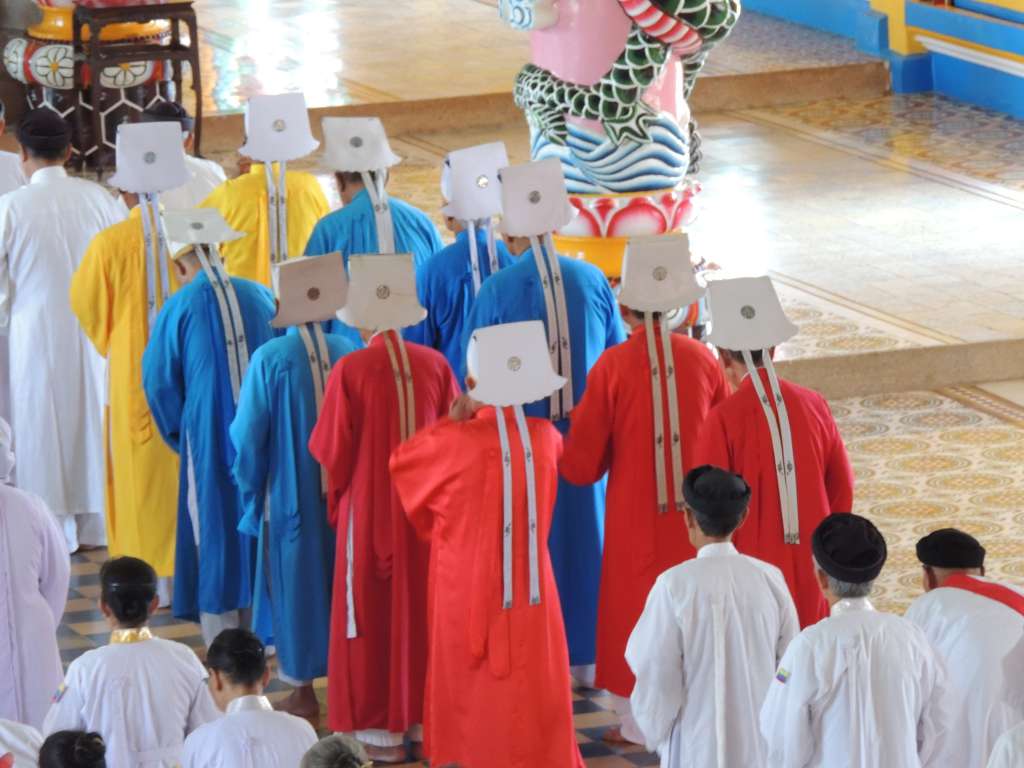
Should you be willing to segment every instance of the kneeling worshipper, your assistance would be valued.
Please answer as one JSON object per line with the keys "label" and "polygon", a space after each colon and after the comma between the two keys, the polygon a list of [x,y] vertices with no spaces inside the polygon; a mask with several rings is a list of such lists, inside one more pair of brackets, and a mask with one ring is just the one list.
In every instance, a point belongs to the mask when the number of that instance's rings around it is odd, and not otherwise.
{"label": "kneeling worshipper", "polygon": [[[43,743],[43,737],[36,728],[22,723],[10,720],[0,719],[0,768],[37,768],[39,761],[39,750]],[[5,765],[4,758],[9,761]]]}
{"label": "kneeling worshipper", "polygon": [[739,553],[731,543],[732,534],[746,519],[751,489],[741,477],[708,465],[690,471],[681,490],[685,499],[684,519],[690,544],[696,549],[696,557],[661,573],[650,592],[643,613],[630,637],[624,654],[637,679],[631,698],[633,716],[648,748],[661,754],[661,768],[755,768],[768,765],[756,718],[780,659],[799,628],[795,607],[781,572],[774,566]]}
{"label": "kneeling worshipper", "polygon": [[196,207],[206,199],[212,191],[226,181],[226,175],[222,167],[212,160],[197,157],[193,153],[195,146],[195,120],[180,103],[163,100],[153,104],[140,114],[140,122],[176,122],[180,125],[188,178],[184,185],[162,193],[161,201],[168,210],[182,210]]}
{"label": "kneeling worshipper", "polygon": [[588,486],[609,475],[598,614],[595,687],[609,690],[623,725],[605,734],[606,741],[644,742],[629,712],[629,699],[635,681],[624,654],[630,634],[643,611],[645,599],[661,573],[695,554],[687,539],[682,480],[693,465],[697,434],[710,408],[724,400],[728,393],[721,367],[705,345],[668,329],[666,313],[699,301],[705,292],[693,274],[686,235],[632,238],[624,255],[619,303],[624,321],[632,328],[629,340],[605,351],[588,374],[586,391],[571,415],[571,424],[560,466],[561,477],[572,483]]}
{"label": "kneeling worshipper", "polygon": [[[41,726],[49,705],[49,690],[58,687],[63,674],[57,639],[57,630],[66,605],[70,574],[70,564],[63,536],[46,504],[36,495],[6,485],[15,462],[10,427],[0,418],[0,540],[5,544],[0,550],[0,603],[11,620],[3,621],[0,637],[0,719],[20,722],[36,728]],[[0,741],[0,756],[5,751]]]}
{"label": "kneeling worshipper", "polygon": [[847,512],[852,508],[854,477],[844,444],[825,397],[818,393],[779,378],[772,363],[775,347],[792,337],[798,330],[785,314],[769,277],[709,280],[708,293],[712,324],[709,342],[717,347],[726,377],[736,391],[710,411],[699,435],[696,461],[722,467],[747,478],[752,488],[751,511],[745,524],[737,532],[733,540],[739,551],[771,563],[782,569],[794,599],[802,627],[810,626],[828,615],[828,606],[819,588],[811,557],[810,534],[829,513]]}
{"label": "kneeling worshipper", "polygon": [[47,737],[40,749],[38,762],[39,768],[113,768],[114,764],[107,762],[107,747],[101,735],[94,732],[65,730],[56,732]]}
{"label": "kneeling worshipper", "polygon": [[[563,435],[569,431],[569,413],[582,398],[588,374],[604,350],[626,340],[621,318],[608,281],[598,268],[584,261],[556,254],[551,233],[570,222],[576,211],[568,201],[561,165],[555,158],[504,169],[500,171],[504,234],[515,238],[516,247],[528,244],[517,262],[493,275],[482,286],[465,324],[464,349],[476,328],[510,322],[541,320],[545,324],[553,369],[567,381],[564,387],[550,396],[524,405],[527,415],[550,419]],[[605,511],[605,480],[586,486],[575,486],[562,478],[559,487],[549,546],[566,626],[571,662],[580,681],[592,683]]]}
{"label": "kneeling worshipper", "polygon": [[566,382],[552,370],[544,327],[538,320],[476,329],[470,341],[467,356],[469,398],[484,406],[466,421],[447,419],[399,446],[391,459],[392,476],[412,525],[431,543],[429,677],[426,699],[425,746],[432,765],[454,764],[494,768],[582,768],[583,762],[575,738],[570,674],[557,588],[546,542],[554,513],[561,435],[545,418],[527,418],[522,405],[556,393]]}
{"label": "kneeling worshipper", "polygon": [[263,694],[270,677],[265,648],[255,635],[243,629],[228,629],[219,634],[210,645],[206,657],[206,665],[210,672],[209,686],[213,699],[225,716],[204,725],[191,733],[185,741],[182,768],[295,768],[318,738],[310,722],[283,712],[275,712],[270,702]]}
{"label": "kneeling worshipper", "polygon": [[278,676],[297,690],[277,708],[305,717],[316,717],[321,709],[312,687],[313,679],[327,675],[331,598],[335,546],[326,511],[326,474],[309,453],[308,443],[322,407],[327,378],[336,362],[354,349],[349,340],[324,332],[320,322],[331,319],[345,303],[347,280],[340,253],[317,257],[296,258],[277,266],[275,281],[280,303],[272,326],[287,329],[287,335],[267,341],[252,356],[230,432],[235,451],[233,475],[242,495],[244,512],[239,531],[258,539],[252,626],[263,641],[276,647]]}
{"label": "kneeling worshipper", "polygon": [[24,114],[18,129],[21,156],[31,183],[0,197],[0,390],[9,389],[9,407],[0,402],[0,418],[8,419],[13,429],[15,446],[21,460],[16,479],[17,486],[40,496],[61,523],[69,550],[106,544],[104,527],[103,420],[106,365],[81,332],[67,298],[73,275],[94,235],[127,217],[127,208],[106,189],[90,180],[69,177],[63,166],[71,154],[71,127],[51,108],[45,107]]}
{"label": "kneeling worshipper", "polygon": [[179,125],[172,123],[125,123],[118,127],[116,150],[117,171],[110,179],[132,207],[129,218],[100,232],[93,239],[70,283],[70,302],[82,328],[101,356],[107,357],[109,386],[104,433],[107,533],[110,556],[129,555],[142,558],[152,565],[160,578],[161,606],[171,603],[166,581],[174,571],[178,457],[160,438],[142,386],[142,357],[158,313],[179,285],[170,266],[167,239],[159,204],[159,192],[181,185],[187,177]]}
{"label": "kneeling worshipper", "polygon": [[[316,225],[305,247],[306,255],[319,255],[341,251],[347,268],[351,255],[370,254],[410,253],[417,268],[444,246],[435,226],[425,213],[403,201],[389,196],[386,191],[389,169],[401,161],[392,151],[382,124],[377,118],[328,118],[322,122],[325,149],[323,161],[334,173],[343,207],[324,216]],[[358,331],[340,322],[331,330],[345,335],[358,346],[362,344]]]}
{"label": "kneeling worshipper", "polygon": [[426,320],[405,332],[406,339],[441,350],[455,373],[464,370],[463,334],[466,318],[483,282],[492,274],[513,263],[504,241],[496,237],[493,216],[501,214],[501,195],[497,172],[509,164],[504,143],[498,142],[455,151],[449,154],[442,165],[441,190],[445,204],[442,209],[448,229],[456,235],[456,240],[425,261],[417,270],[417,284],[421,301],[428,312]]}
{"label": "kneeling worshipper", "polygon": [[441,353],[403,340],[399,331],[422,320],[425,312],[417,298],[412,255],[353,256],[349,262],[350,286],[346,306],[338,313],[341,320],[359,331],[369,346],[340,358],[328,379],[321,414],[309,441],[310,452],[327,472],[329,520],[337,529],[337,539],[328,678],[328,716],[331,730],[353,733],[366,746],[369,756],[380,763],[405,762],[404,738],[409,737],[416,755],[422,742],[423,696],[427,654],[427,574],[430,546],[415,535],[393,487],[387,464],[393,450],[416,432],[444,417],[460,389]]}
{"label": "kneeling worshipper", "polygon": [[886,540],[869,520],[854,514],[832,514],[820,523],[811,536],[817,578],[831,610],[831,616],[802,631],[789,646],[770,685],[760,716],[761,733],[767,744],[767,767],[780,768],[811,766],[819,768],[951,768],[958,763],[950,762],[949,742],[960,737],[957,725],[951,718],[951,692],[942,661],[920,629],[902,617],[876,611],[868,598],[887,558]]}
{"label": "kneeling worshipper", "polygon": [[241,626],[251,605],[254,542],[237,531],[243,514],[241,496],[230,472],[236,455],[228,433],[251,353],[275,334],[270,322],[276,310],[271,292],[260,283],[227,276],[216,244],[240,238],[214,209],[168,212],[165,218],[169,239],[176,244],[173,262],[178,285],[184,286],[167,301],[157,319],[143,357],[143,385],[155,424],[164,440],[180,457],[177,534],[173,607],[175,617],[200,622],[204,640],[208,645],[221,630]]}
{"label": "kneeling worshipper", "polygon": [[1024,590],[985,578],[985,549],[974,537],[960,530],[949,528],[934,531],[918,541],[916,551],[923,568],[923,583],[926,593],[911,603],[905,617],[920,628],[945,662],[956,705],[952,722],[958,723],[958,737],[951,746],[957,749],[956,759],[949,764],[973,768],[984,768],[996,741],[1003,733],[1024,721],[1024,695],[1021,678],[1004,673],[1008,664],[1021,669],[1024,663]]}
{"label": "kneeling worshipper", "polygon": [[44,735],[64,730],[86,730],[98,732],[106,742],[108,765],[119,768],[176,768],[180,763],[185,737],[200,726],[220,716],[206,685],[207,673],[190,646],[154,636],[146,624],[157,605],[155,570],[144,561],[127,556],[106,561],[100,570],[101,592],[99,607],[112,631],[109,645],[89,651],[72,661],[54,699],[43,726]]}
{"label": "kneeling worshipper", "polygon": [[245,114],[246,141],[239,151],[241,175],[222,184],[205,199],[201,206],[216,208],[233,229],[245,233],[245,237],[224,245],[223,260],[230,275],[257,281],[270,288],[272,265],[301,254],[316,222],[331,209],[318,180],[312,174],[287,169],[287,162],[302,158],[313,152],[319,145],[312,135],[304,97],[300,92],[276,95],[255,95],[247,102]]}

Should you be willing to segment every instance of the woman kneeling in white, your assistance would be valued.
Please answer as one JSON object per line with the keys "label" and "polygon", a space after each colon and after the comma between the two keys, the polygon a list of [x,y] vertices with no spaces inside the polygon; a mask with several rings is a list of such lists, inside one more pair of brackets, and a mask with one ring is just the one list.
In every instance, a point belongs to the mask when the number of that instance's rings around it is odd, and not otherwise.
{"label": "woman kneeling in white", "polygon": [[262,695],[270,676],[263,644],[253,633],[238,628],[221,631],[207,651],[207,666],[211,672],[210,689],[217,706],[225,712],[225,716],[198,729],[186,739],[182,768],[296,768],[306,752],[318,740],[315,731],[307,721],[283,712],[275,712],[267,698]]}

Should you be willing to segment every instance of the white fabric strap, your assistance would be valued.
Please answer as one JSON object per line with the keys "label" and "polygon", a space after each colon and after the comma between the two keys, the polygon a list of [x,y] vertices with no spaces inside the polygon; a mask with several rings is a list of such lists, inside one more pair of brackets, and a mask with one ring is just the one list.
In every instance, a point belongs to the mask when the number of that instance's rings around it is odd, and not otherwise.
{"label": "white fabric strap", "polygon": [[[317,419],[319,419],[322,409],[325,389],[331,366],[330,359],[323,331],[319,323],[307,323],[297,327],[298,334],[305,348],[313,385],[315,406]],[[327,495],[328,485],[326,469],[321,465],[321,492],[323,496]]]}
{"label": "white fabric strap", "polygon": [[186,501],[189,517],[193,530],[193,540],[198,553],[200,542],[200,531],[199,508],[194,461],[190,442],[186,433],[185,440],[186,472],[186,481],[188,485],[186,492]]}
{"label": "white fabric strap", "polygon": [[473,283],[473,291],[475,297],[478,294],[483,280],[478,246],[476,236],[476,221],[470,220],[466,222],[470,253],[470,261]]}
{"label": "white fabric strap", "polygon": [[[416,432],[416,415],[413,376],[406,347],[400,335],[395,331],[387,331],[383,335],[385,345],[391,364],[395,380],[399,408],[400,434],[400,440],[404,442]],[[394,333],[394,343],[390,335]]]}
{"label": "white fabric strap", "polygon": [[248,365],[249,359],[247,344],[244,333],[244,324],[234,287],[224,270],[219,255],[213,245],[208,255],[205,245],[196,245],[195,249],[202,267],[208,278],[217,301],[223,328],[225,348],[232,390],[233,401],[237,406],[241,383]]}
{"label": "white fabric strap", "polygon": [[490,274],[494,274],[499,271],[499,263],[496,239],[495,228],[491,219],[487,219],[484,224],[487,234],[487,242],[490,270]]}
{"label": "white fabric strap", "polygon": [[395,240],[393,220],[389,201],[385,186],[385,179],[386,171],[379,170],[372,174],[368,172],[361,172],[361,178],[373,205],[378,241],[378,253],[386,254],[395,253]]}
{"label": "white fabric strap", "polygon": [[562,390],[562,408],[565,419],[574,408],[574,393],[572,369],[571,336],[568,319],[566,297],[560,263],[551,233],[546,233],[544,239],[548,263],[550,267],[553,281],[553,291],[555,299],[560,338],[559,354],[560,358],[560,373],[566,380],[566,384]]}
{"label": "white fabric strap", "polygon": [[799,543],[799,534],[798,497],[796,478],[795,456],[794,452],[791,427],[786,404],[781,391],[781,387],[771,359],[766,349],[764,355],[764,365],[776,403],[781,433],[783,453],[786,459],[784,466],[785,476],[790,502],[788,510],[790,516],[788,529],[790,533],[791,543],[795,544]]}
{"label": "white fabric strap", "polygon": [[529,573],[530,605],[540,605],[539,566],[538,521],[536,481],[536,475],[531,438],[522,405],[516,405],[513,409],[524,455],[525,463],[528,507]]}
{"label": "white fabric strap", "polygon": [[346,541],[346,608],[347,612],[346,633],[346,639],[353,639],[358,637],[358,630],[356,618],[356,609],[354,593],[354,562],[355,511],[350,501]]}
{"label": "white fabric strap", "polygon": [[513,602],[513,484],[511,451],[506,422],[505,410],[501,407],[496,407],[496,416],[501,450],[503,479],[502,487],[503,491],[503,525],[502,529],[503,549],[502,561],[503,579],[503,609],[511,609]]}
{"label": "white fabric strap", "polygon": [[684,503],[682,491],[684,476],[678,390],[676,382],[675,362],[671,342],[672,337],[668,325],[667,317],[662,313],[660,324],[660,330],[665,371],[665,382],[669,411],[669,419],[670,439],[674,485],[672,489],[672,497],[677,511],[684,511]]}
{"label": "white fabric strap", "polygon": [[655,467],[657,494],[657,500],[659,513],[665,513],[668,508],[668,500],[664,443],[664,418],[662,396],[662,382],[661,369],[658,361],[654,331],[654,325],[651,313],[645,313],[644,323],[651,377],[653,414]]}
{"label": "white fabric strap", "polygon": [[276,180],[273,171],[273,163],[264,164],[268,201],[268,217],[270,256],[272,265],[288,260],[287,204],[286,162],[282,161],[278,163],[278,174]]}
{"label": "white fabric strap", "polygon": [[158,196],[154,193],[142,193],[140,197],[140,217],[142,221],[144,248],[144,258],[147,286],[147,317],[148,321],[147,338],[151,331],[160,308],[170,295],[170,281],[167,240],[159,204]]}
{"label": "white fabric strap", "polygon": [[553,368],[566,379],[566,385],[558,392],[550,396],[549,418],[553,421],[565,420],[573,407],[573,391],[571,350],[564,289],[558,257],[550,235],[546,235],[544,243],[547,249],[547,256],[538,236],[530,236],[531,247],[544,296],[549,352]]}
{"label": "white fabric strap", "polygon": [[[784,542],[788,544],[799,543],[799,529],[798,520],[794,523],[795,500],[790,500],[790,483],[788,482],[786,469],[787,463],[792,464],[786,455],[778,421],[757,369],[754,365],[751,353],[744,349],[742,355],[767,421],[771,437],[781,511],[784,530]],[[768,350],[762,350],[764,361],[770,363]],[[782,400],[780,392],[777,399]],[[786,426],[788,431],[788,420]]]}

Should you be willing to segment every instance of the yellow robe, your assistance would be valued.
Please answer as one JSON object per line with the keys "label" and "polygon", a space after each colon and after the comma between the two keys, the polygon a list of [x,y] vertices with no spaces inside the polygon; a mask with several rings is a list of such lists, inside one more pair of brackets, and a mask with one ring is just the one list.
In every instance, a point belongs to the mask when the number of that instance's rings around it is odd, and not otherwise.
{"label": "yellow robe", "polygon": [[[229,275],[257,281],[271,288],[268,197],[264,164],[254,163],[250,172],[223,183],[210,194],[200,207],[215,207],[235,230],[246,233],[245,237],[220,245],[220,251]],[[315,225],[330,209],[322,189],[315,176],[304,172],[286,171],[288,252],[290,257],[303,256],[307,241]]]}
{"label": "yellow robe", "polygon": [[[178,457],[159,436],[142,388],[142,358],[148,336],[146,268],[140,207],[133,208],[128,219],[96,234],[71,282],[70,303],[86,335],[109,363],[109,396],[105,415],[107,492],[106,497],[106,519],[110,556],[132,555],[148,561],[161,577],[173,575],[178,492]],[[178,289],[173,267],[171,271],[171,291]]]}

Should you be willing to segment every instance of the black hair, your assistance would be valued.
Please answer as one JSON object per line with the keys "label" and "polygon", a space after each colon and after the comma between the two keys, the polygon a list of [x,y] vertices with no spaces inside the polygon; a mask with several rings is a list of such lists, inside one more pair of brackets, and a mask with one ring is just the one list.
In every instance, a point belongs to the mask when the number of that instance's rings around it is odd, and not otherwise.
{"label": "black hair", "polygon": [[40,749],[38,761],[39,768],[106,768],[106,747],[103,739],[98,733],[92,732],[64,730],[55,732],[48,736]]}
{"label": "black hair", "polygon": [[183,106],[177,102],[164,100],[155,103],[143,111],[140,116],[140,122],[178,122],[183,132],[191,132],[194,128],[194,120]]}
{"label": "black hair", "polygon": [[207,667],[225,675],[232,684],[251,687],[261,680],[267,668],[267,663],[264,645],[256,635],[244,629],[227,629],[218,634],[209,647],[206,658]]}
{"label": "black hair", "polygon": [[[335,174],[335,178],[339,185],[343,184],[347,186],[354,184],[364,184],[361,172],[337,171]],[[377,171],[371,171],[367,173],[370,178],[376,180],[377,176]],[[387,181],[388,177],[387,171],[385,171],[384,180]]]}
{"label": "black hair", "polygon": [[17,126],[16,137],[26,154],[34,158],[49,162],[63,160],[71,144],[72,137],[71,126],[62,116],[49,106],[43,106],[29,111],[22,116]]}
{"label": "black hair", "polygon": [[[754,365],[757,367],[763,366],[763,350],[749,350]],[[720,351],[724,351],[734,360],[740,363],[744,362],[742,351],[730,350],[722,348]]]}
{"label": "black hair", "polygon": [[[648,314],[647,312],[642,311],[629,308],[629,309],[633,316],[639,320],[645,320]],[[652,312],[651,315],[653,323],[660,323],[663,312]]]}
{"label": "black hair", "polygon": [[747,510],[746,506],[732,511],[716,510],[714,515],[687,505],[697,525],[706,536],[714,538],[721,538],[732,534],[739,526]]}
{"label": "black hair", "polygon": [[156,594],[157,584],[157,575],[153,568],[143,560],[132,557],[119,557],[106,561],[100,570],[101,590],[101,599],[111,610],[121,626],[130,628],[144,625],[150,616],[150,606]]}

